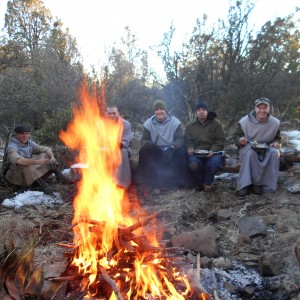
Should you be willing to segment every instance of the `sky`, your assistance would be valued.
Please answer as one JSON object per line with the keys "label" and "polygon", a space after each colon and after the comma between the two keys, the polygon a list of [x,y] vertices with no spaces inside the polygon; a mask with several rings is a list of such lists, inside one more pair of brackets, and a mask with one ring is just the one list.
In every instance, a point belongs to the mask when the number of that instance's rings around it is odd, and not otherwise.
{"label": "sky", "polygon": [[[186,37],[191,35],[192,30],[196,23],[196,19],[200,17],[205,13],[208,15],[208,19],[211,23],[216,22],[218,18],[225,18],[228,11],[228,0],[154,0],[148,1],[132,0],[43,0],[45,7],[49,9],[53,16],[61,19],[65,27],[69,28],[70,34],[76,38],[80,52],[84,57],[83,61],[86,67],[92,64],[96,66],[101,65],[105,59],[105,49],[111,47],[114,42],[119,42],[121,37],[125,35],[124,27],[128,26],[138,39],[140,48],[150,52],[149,47],[160,43],[163,37],[163,33],[167,32],[172,22],[175,28],[175,33],[174,44],[182,45],[181,43]],[[296,6],[300,6],[299,0],[257,0],[256,5],[251,22],[257,26],[260,26],[270,19],[272,20],[276,17],[283,17],[294,11]],[[0,0],[0,28],[4,28],[4,16],[6,9],[7,0]]]}

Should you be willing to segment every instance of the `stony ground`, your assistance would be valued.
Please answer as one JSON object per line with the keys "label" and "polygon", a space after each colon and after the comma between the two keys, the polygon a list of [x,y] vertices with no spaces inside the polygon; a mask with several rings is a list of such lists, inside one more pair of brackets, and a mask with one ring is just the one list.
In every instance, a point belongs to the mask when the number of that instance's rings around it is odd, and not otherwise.
{"label": "stony ground", "polygon": [[[245,253],[255,255],[251,262],[253,268],[257,268],[257,259],[267,253],[276,253],[280,267],[280,273],[276,284],[280,286],[280,295],[271,299],[299,299],[300,283],[299,267],[294,252],[295,243],[300,237],[300,199],[299,194],[291,194],[285,188],[286,177],[289,176],[286,172],[281,174],[278,191],[274,194],[265,194],[261,196],[251,195],[242,200],[237,198],[234,191],[235,180],[216,180],[216,191],[207,193],[186,189],[175,191],[165,191],[157,195],[149,195],[140,199],[137,195],[135,189],[131,188],[128,193],[133,212],[137,213],[141,210],[151,213],[158,211],[162,211],[157,220],[163,224],[168,224],[168,237],[182,233],[199,229],[208,224],[214,225],[219,235],[218,243],[219,251],[219,256],[238,260],[244,263],[241,253]],[[72,233],[70,229],[73,213],[72,201],[76,192],[76,186],[72,186],[56,186],[65,200],[65,204],[49,208],[41,206],[37,207],[23,207],[17,211],[0,206],[0,244],[6,244],[12,241],[21,247],[26,246],[33,236],[37,236],[39,240],[35,253],[35,264],[44,266],[46,271],[59,273],[62,269],[64,260],[63,250],[57,243],[72,243]],[[268,227],[268,235],[251,238],[246,242],[242,242],[237,227],[238,220],[244,216],[263,216]],[[10,195],[12,191],[2,184],[0,203],[5,198]],[[227,217],[220,219],[219,211],[225,211]]]}

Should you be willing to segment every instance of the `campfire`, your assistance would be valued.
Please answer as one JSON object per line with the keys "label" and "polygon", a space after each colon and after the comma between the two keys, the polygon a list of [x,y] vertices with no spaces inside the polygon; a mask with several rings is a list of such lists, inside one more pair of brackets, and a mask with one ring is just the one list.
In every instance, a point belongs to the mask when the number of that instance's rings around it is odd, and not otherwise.
{"label": "campfire", "polygon": [[71,248],[67,255],[71,261],[67,271],[64,275],[75,283],[73,289],[84,294],[84,299],[209,299],[209,295],[202,293],[195,295],[185,274],[179,267],[182,260],[179,248],[167,248],[157,240],[156,218],[159,213],[148,215],[139,208],[136,216],[132,210],[124,189],[117,185],[114,174],[120,160],[119,142],[122,130],[119,123],[114,123],[104,116],[104,99],[100,99],[94,89],[91,93],[85,85],[81,90],[80,97],[81,101],[80,106],[74,109],[74,117],[66,131],[60,133],[61,140],[70,148],[76,150],[80,149],[77,159],[80,163],[84,162],[89,167],[81,169],[82,175],[78,187],[78,192],[74,200],[74,216],[71,227],[74,233],[73,245],[67,246]]}

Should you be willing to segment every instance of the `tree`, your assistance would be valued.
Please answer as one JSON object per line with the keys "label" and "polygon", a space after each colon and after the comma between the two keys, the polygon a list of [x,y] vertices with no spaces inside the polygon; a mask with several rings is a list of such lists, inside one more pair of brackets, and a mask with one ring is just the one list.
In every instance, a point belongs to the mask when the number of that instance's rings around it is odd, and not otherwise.
{"label": "tree", "polygon": [[76,101],[78,87],[84,75],[83,67],[81,63],[81,58],[77,48],[76,41],[69,33],[68,29],[64,31],[60,20],[54,21],[53,26],[49,23],[52,19],[50,12],[44,7],[41,1],[23,1],[9,1],[6,16],[6,27],[9,39],[2,38],[0,46],[0,78],[0,101],[3,108],[0,113],[3,123],[9,126],[13,123],[27,122],[36,128],[41,128],[45,122],[45,118],[53,118],[59,110],[69,109],[72,103]]}
{"label": "tree", "polygon": [[39,48],[40,44],[45,40],[45,38],[49,33],[50,25],[52,20],[52,16],[49,10],[44,7],[42,0],[13,0],[7,2],[7,11],[5,15],[5,27],[10,38],[19,44],[24,50],[25,48],[32,57]]}

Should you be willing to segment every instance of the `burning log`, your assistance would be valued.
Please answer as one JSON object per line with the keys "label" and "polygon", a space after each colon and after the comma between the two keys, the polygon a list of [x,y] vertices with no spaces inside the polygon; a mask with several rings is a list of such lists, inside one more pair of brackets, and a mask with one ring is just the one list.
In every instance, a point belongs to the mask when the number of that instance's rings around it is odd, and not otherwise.
{"label": "burning log", "polygon": [[54,282],[57,282],[72,281],[82,280],[83,277],[80,275],[75,275],[71,276],[70,274],[70,276],[54,277],[48,277],[44,279],[50,281]]}
{"label": "burning log", "polygon": [[207,299],[207,300],[211,298],[211,296],[202,285],[200,281],[198,281],[197,275],[194,270],[190,269],[187,273],[187,277],[193,288],[193,295],[198,299],[204,300]]}
{"label": "burning log", "polygon": [[148,224],[151,220],[155,219],[162,211],[154,213],[153,214],[141,220],[129,227],[123,230],[120,230],[119,236],[126,235],[127,235],[133,231]]}
{"label": "burning log", "polygon": [[124,300],[124,299],[115,281],[109,277],[109,276],[104,268],[105,267],[100,266],[100,270],[105,281],[110,284],[111,288],[112,287],[115,294],[118,300]]}

